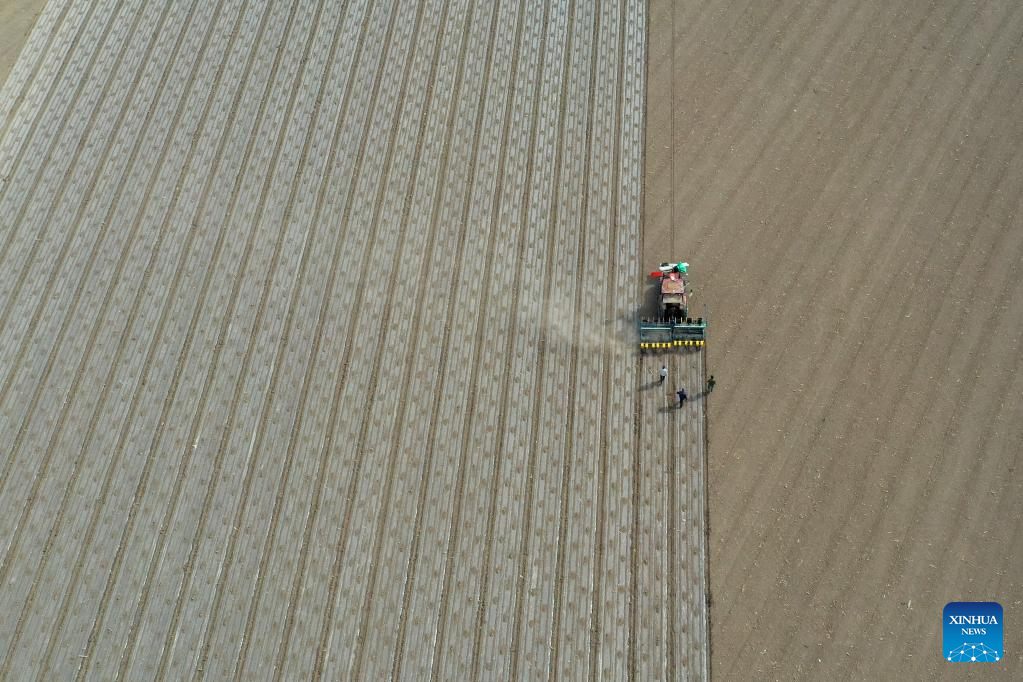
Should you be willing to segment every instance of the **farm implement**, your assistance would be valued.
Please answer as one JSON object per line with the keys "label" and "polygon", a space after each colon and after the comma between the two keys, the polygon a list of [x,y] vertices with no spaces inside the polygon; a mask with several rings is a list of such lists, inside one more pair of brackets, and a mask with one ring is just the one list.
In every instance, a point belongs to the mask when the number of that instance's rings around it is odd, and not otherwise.
{"label": "farm implement", "polygon": [[658,289],[658,313],[655,319],[641,319],[639,323],[639,341],[641,350],[672,350],[703,346],[705,342],[707,323],[702,317],[693,320],[689,315],[687,280],[688,263],[682,262],[678,263],[662,263],[657,271],[649,273]]}

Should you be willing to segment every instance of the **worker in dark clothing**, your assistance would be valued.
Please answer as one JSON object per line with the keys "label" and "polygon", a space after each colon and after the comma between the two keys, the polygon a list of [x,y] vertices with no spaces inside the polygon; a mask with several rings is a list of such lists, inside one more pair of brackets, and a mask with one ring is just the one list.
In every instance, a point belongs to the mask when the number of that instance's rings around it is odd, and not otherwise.
{"label": "worker in dark clothing", "polygon": [[713,391],[715,384],[715,379],[713,375],[711,375],[708,380],[707,385],[707,393],[711,393]]}
{"label": "worker in dark clothing", "polygon": [[659,371],[659,384],[663,384],[665,381],[668,374],[668,370],[667,370],[666,366],[662,366],[662,367]]}
{"label": "worker in dark clothing", "polygon": [[677,392],[679,402],[678,407],[681,408],[683,407],[685,402],[688,398],[687,394],[684,388],[680,388]]}

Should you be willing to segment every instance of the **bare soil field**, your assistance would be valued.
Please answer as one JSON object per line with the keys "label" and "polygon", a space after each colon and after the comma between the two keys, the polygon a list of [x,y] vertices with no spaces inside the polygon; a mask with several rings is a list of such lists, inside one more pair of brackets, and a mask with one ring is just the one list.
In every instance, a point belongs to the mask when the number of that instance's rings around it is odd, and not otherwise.
{"label": "bare soil field", "polygon": [[[438,0],[252,2],[51,0],[0,95],[0,679],[382,679],[707,678],[704,353],[638,356],[633,322],[639,301],[646,17],[645,2]],[[671,400],[680,384],[694,397],[680,409]],[[653,382],[662,360],[669,364],[669,383]]]}
{"label": "bare soil field", "polygon": [[[709,408],[712,670],[717,679],[1020,679],[1023,674],[1023,418],[1023,220],[1019,209],[1023,192],[1023,5],[1017,2],[864,2],[719,0],[674,2],[653,0],[650,8],[643,263],[670,257],[687,259],[712,323],[707,368],[719,381]],[[1001,664],[946,665],[941,654],[941,612],[946,601],[996,600],[1005,607],[1006,656]]]}

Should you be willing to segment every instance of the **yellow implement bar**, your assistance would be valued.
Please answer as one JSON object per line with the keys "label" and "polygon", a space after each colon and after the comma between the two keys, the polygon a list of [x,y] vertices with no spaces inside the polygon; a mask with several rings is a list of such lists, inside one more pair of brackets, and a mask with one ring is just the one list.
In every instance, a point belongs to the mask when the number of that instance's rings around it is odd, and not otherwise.
{"label": "yellow implement bar", "polygon": [[640,348],[645,350],[648,349],[668,349],[680,347],[701,347],[705,345],[705,340],[677,340],[670,342],[650,342],[640,343]]}

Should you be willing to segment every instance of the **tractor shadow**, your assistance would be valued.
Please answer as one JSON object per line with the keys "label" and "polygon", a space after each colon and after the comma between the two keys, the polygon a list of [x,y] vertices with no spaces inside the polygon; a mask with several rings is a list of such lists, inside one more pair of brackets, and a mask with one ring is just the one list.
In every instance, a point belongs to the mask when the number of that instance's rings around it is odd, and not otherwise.
{"label": "tractor shadow", "polygon": [[658,280],[648,278],[645,284],[644,290],[640,305],[636,310],[634,320],[651,319],[659,317],[660,311],[659,291]]}
{"label": "tractor shadow", "polygon": [[[615,335],[622,346],[634,350],[639,354],[638,343],[638,325],[641,320],[658,318],[660,313],[659,288],[655,280],[650,280],[645,283],[644,290],[640,305],[635,308],[631,314],[624,314],[615,319],[606,320],[606,326],[614,326],[617,330]],[[645,383],[640,389],[645,390],[652,387]]]}

